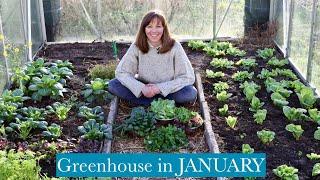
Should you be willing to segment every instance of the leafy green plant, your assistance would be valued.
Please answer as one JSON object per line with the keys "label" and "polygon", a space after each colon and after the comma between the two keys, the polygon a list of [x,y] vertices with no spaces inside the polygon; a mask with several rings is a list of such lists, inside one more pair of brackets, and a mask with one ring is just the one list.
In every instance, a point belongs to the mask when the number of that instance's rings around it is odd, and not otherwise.
{"label": "leafy green plant", "polygon": [[68,103],[64,103],[56,102],[51,105],[53,106],[47,106],[48,112],[53,113],[55,113],[59,120],[62,121],[66,120],[68,118],[68,114],[71,109],[73,105],[73,104]]}
{"label": "leafy green plant", "polygon": [[5,121],[7,122],[11,122],[15,119],[17,114],[18,106],[16,103],[10,103],[2,101],[0,101],[0,121],[5,122]]}
{"label": "leafy green plant", "polygon": [[207,55],[212,56],[210,57],[224,56],[225,54],[225,52],[224,51],[213,48],[206,46],[207,47],[203,48],[203,51],[205,51]]}
{"label": "leafy green plant", "polygon": [[229,61],[228,59],[217,58],[213,58],[213,59],[210,63],[210,65],[216,68],[224,69],[225,68],[232,68],[234,63],[233,61]]}
{"label": "leafy green plant", "polygon": [[16,103],[20,106],[24,103],[22,102],[31,98],[30,97],[24,96],[24,94],[23,90],[19,89],[16,89],[12,91],[10,90],[4,90],[3,93],[0,98],[0,101]]}
{"label": "leafy green plant", "polygon": [[91,79],[95,79],[98,78],[106,80],[110,80],[114,78],[115,78],[115,72],[117,65],[116,61],[112,61],[107,64],[98,64],[93,67],[89,69],[89,77],[90,75]]}
{"label": "leafy green plant", "polygon": [[26,74],[25,69],[24,67],[24,69],[20,67],[15,67],[13,70],[13,75],[11,76],[11,80],[13,84],[14,87],[18,87],[20,89],[24,91],[26,90],[26,86],[29,82],[31,79],[31,77],[30,76]]}
{"label": "leafy green plant", "polygon": [[74,68],[72,63],[67,60],[56,60],[49,65],[54,66],[55,66],[59,68],[66,67],[70,69],[73,69]]}
{"label": "leafy green plant", "polygon": [[112,129],[110,125],[102,124],[97,123],[95,119],[91,119],[85,122],[84,122],[83,126],[78,126],[78,129],[81,134],[84,134],[80,137],[88,140],[99,140],[108,139],[112,139]]}
{"label": "leafy green plant", "polygon": [[172,100],[165,99],[165,100],[159,98],[158,100],[154,100],[151,104],[151,111],[155,113],[156,119],[162,120],[173,119],[175,116],[175,102]]}
{"label": "leafy green plant", "polygon": [[271,94],[271,99],[273,102],[273,104],[279,107],[282,107],[287,105],[290,103],[286,100],[287,99],[280,94],[281,93],[275,92]]}
{"label": "leafy green plant", "polygon": [[155,129],[155,122],[156,124],[155,116],[153,113],[145,111],[146,110],[142,107],[134,107],[131,112],[130,117],[125,119],[125,121],[118,127],[114,129],[116,130],[120,129],[124,132],[131,132],[143,137],[147,135],[153,130]]}
{"label": "leafy green plant", "polygon": [[236,65],[240,66],[248,70],[251,68],[256,67],[257,65],[256,60],[251,58],[247,58],[249,59],[240,59],[240,60],[236,62]]}
{"label": "leafy green plant", "polygon": [[93,119],[94,119],[99,122],[103,122],[104,120],[104,113],[102,108],[100,107],[102,106],[97,106],[93,108],[90,108],[86,106],[81,106],[79,109],[79,111],[78,116],[81,117],[85,118],[86,120]]}
{"label": "leafy green plant", "polygon": [[223,107],[218,109],[219,115],[224,116],[226,116],[228,113],[228,104],[224,104],[224,106]]}
{"label": "leafy green plant", "polygon": [[190,119],[194,117],[197,113],[189,110],[190,109],[188,109],[184,107],[178,107],[180,108],[175,108],[175,111],[176,117],[180,122],[184,123],[188,123]]}
{"label": "leafy green plant", "polygon": [[28,150],[24,152],[22,151],[14,152],[16,151],[12,149],[7,152],[6,150],[1,150],[0,153],[1,160],[0,163],[0,177],[3,179],[21,179],[36,180],[40,179],[40,171],[41,169],[38,163],[39,159],[43,157],[40,156],[36,157],[34,152]]}
{"label": "leafy green plant", "polygon": [[248,82],[246,81],[240,85],[240,88],[244,89],[243,90],[244,95],[245,93],[246,99],[247,101],[251,102],[252,100],[252,99],[261,87],[255,83],[253,82]]}
{"label": "leafy green plant", "polygon": [[286,116],[288,120],[292,121],[299,120],[304,120],[308,119],[308,115],[307,117],[304,113],[308,112],[307,111],[307,110],[300,108],[293,108],[292,106],[292,108],[288,106],[283,106],[283,112],[285,116]]}
{"label": "leafy green plant", "polygon": [[272,71],[276,71],[278,75],[279,76],[283,76],[289,78],[293,80],[297,80],[298,79],[296,75],[294,74],[292,70],[288,69],[278,69],[278,68],[275,70]]}
{"label": "leafy green plant", "polygon": [[268,144],[273,141],[273,140],[275,137],[275,132],[266,130],[260,130],[262,131],[257,131],[257,135],[259,139],[260,139],[263,144]]}
{"label": "leafy green plant", "polygon": [[290,132],[292,133],[296,140],[299,140],[301,136],[304,131],[301,126],[302,125],[287,124],[289,125],[286,125],[285,129]]}
{"label": "leafy green plant", "polygon": [[275,77],[279,74],[275,71],[270,71],[267,69],[263,68],[260,73],[257,77],[261,79],[265,79]]}
{"label": "leafy green plant", "polygon": [[225,75],[224,73],[220,71],[216,72],[211,71],[213,70],[206,69],[206,77],[211,78],[218,78],[226,76]]}
{"label": "leafy green plant", "polygon": [[238,56],[242,57],[245,56],[246,52],[243,50],[241,50],[235,47],[230,47],[226,50],[226,54],[233,56]]}
{"label": "leafy green plant", "polygon": [[43,97],[49,96],[49,97],[53,99],[57,99],[59,96],[63,97],[63,93],[67,91],[59,81],[60,79],[60,77],[55,77],[52,75],[45,75],[41,78],[37,77],[33,77],[31,81],[31,83],[28,88],[32,93],[32,99],[36,101],[41,101]]}
{"label": "leafy green plant", "polygon": [[47,127],[47,130],[42,132],[42,135],[45,137],[52,139],[56,139],[60,137],[62,133],[62,128],[58,125],[54,123],[51,124],[51,125]]}
{"label": "leafy green plant", "polygon": [[[60,68],[56,66],[51,66],[49,70],[52,75],[53,73],[53,75],[61,78],[65,78],[70,79],[73,74],[72,70],[67,67],[60,67]],[[65,82],[61,84],[66,84]],[[61,82],[61,81],[62,80],[58,81]],[[63,81],[65,81],[64,79]]]}
{"label": "leafy green plant", "polygon": [[318,127],[316,131],[314,133],[314,137],[316,140],[320,140],[320,127]]}
{"label": "leafy green plant", "polygon": [[243,82],[248,79],[252,79],[252,78],[254,74],[253,72],[249,73],[248,71],[238,71],[232,75],[232,79],[234,79],[234,80],[239,82]]}
{"label": "leafy green plant", "polygon": [[316,95],[315,97],[314,93],[312,89],[308,87],[305,87],[301,89],[301,91],[296,93],[299,99],[301,106],[307,109],[311,109],[316,101]]}
{"label": "leafy green plant", "polygon": [[255,118],[254,120],[256,123],[261,125],[265,120],[266,118],[267,110],[265,109],[261,109],[263,110],[257,110],[253,116]]}
{"label": "leafy green plant", "polygon": [[287,98],[291,95],[292,91],[286,89],[287,86],[289,86],[289,83],[287,81],[283,81],[277,82],[275,79],[271,78],[267,78],[267,79],[264,83],[266,87],[267,92],[275,92],[280,93],[283,97]]}
{"label": "leafy green plant", "polygon": [[9,126],[5,128],[6,133],[10,134],[15,133],[22,139],[25,140],[30,137],[31,133],[32,130],[37,128],[41,129],[45,129],[46,128],[48,123],[45,121],[20,121],[18,118],[17,123],[13,123],[13,122],[9,124]]}
{"label": "leafy green plant", "polygon": [[144,143],[146,147],[147,150],[151,151],[168,152],[172,152],[177,151],[182,147],[183,147],[187,146],[188,142],[186,135],[183,130],[171,125],[170,125],[166,127],[161,127],[152,132],[145,138]]}
{"label": "leafy green plant", "polygon": [[316,176],[320,174],[320,163],[316,163],[313,167],[312,174],[312,176]]}
{"label": "leafy green plant", "polygon": [[312,153],[305,155],[311,160],[319,160],[320,158],[320,154]]}
{"label": "leafy green plant", "polygon": [[299,180],[298,174],[296,173],[298,173],[298,169],[294,168],[295,167],[288,166],[285,164],[283,165],[281,165],[277,167],[278,168],[272,170],[275,175],[284,180]]}
{"label": "leafy green plant", "polygon": [[305,87],[306,87],[300,80],[296,80],[294,81],[290,81],[289,86],[289,87],[294,89],[296,91],[294,92],[299,92]]}
{"label": "leafy green plant", "polygon": [[111,98],[111,94],[107,91],[109,81],[105,80],[98,78],[97,78],[93,81],[90,81],[90,84],[85,84],[85,88],[82,92],[86,101],[91,103],[96,101],[97,103],[101,103],[103,104],[107,99]]}
{"label": "leafy green plant", "polygon": [[205,48],[207,46],[206,43],[205,43],[201,40],[190,40],[188,43],[188,47],[191,47],[193,51],[194,50],[201,50]]}
{"label": "leafy green plant", "polygon": [[282,67],[290,63],[289,62],[287,59],[284,59],[280,60],[275,57],[273,57],[266,63],[269,65],[275,67]]}
{"label": "leafy green plant", "polygon": [[237,117],[229,116],[227,117],[226,118],[226,122],[230,128],[231,127],[233,130],[237,122]]}
{"label": "leafy green plant", "polygon": [[24,115],[22,117],[18,116],[19,119],[22,119],[32,121],[41,121],[45,120],[45,117],[47,113],[45,110],[46,109],[41,108],[31,107],[24,107],[19,110],[20,114]]}
{"label": "leafy green plant", "polygon": [[258,57],[264,58],[262,59],[267,59],[272,57],[274,53],[275,49],[271,48],[266,48],[262,49],[258,49],[257,51],[258,55]]}
{"label": "leafy green plant", "polygon": [[218,83],[214,83],[213,86],[214,88],[213,93],[215,93],[216,94],[229,89],[229,87],[228,83],[219,81]]}
{"label": "leafy green plant", "polygon": [[216,97],[219,102],[224,102],[232,96],[232,94],[231,93],[227,93],[227,91],[221,91],[221,92],[216,94]]}
{"label": "leafy green plant", "polygon": [[254,96],[251,101],[250,106],[252,106],[248,109],[253,112],[257,112],[261,107],[262,109],[262,107],[264,104],[264,102],[260,102],[260,99],[255,96]]}
{"label": "leafy green plant", "polygon": [[254,153],[254,149],[249,146],[251,145],[247,144],[242,144],[242,153],[247,154],[249,154]]}
{"label": "leafy green plant", "polygon": [[319,111],[316,109],[309,109],[308,111],[309,115],[312,120],[320,125],[320,111]]}

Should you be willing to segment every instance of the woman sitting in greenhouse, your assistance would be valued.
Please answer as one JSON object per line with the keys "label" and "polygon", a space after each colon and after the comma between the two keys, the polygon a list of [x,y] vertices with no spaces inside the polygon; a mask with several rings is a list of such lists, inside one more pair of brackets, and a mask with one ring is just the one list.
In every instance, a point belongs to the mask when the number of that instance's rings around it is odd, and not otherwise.
{"label": "woman sitting in greenhouse", "polygon": [[109,91],[120,98],[128,101],[131,103],[139,105],[149,105],[154,99],[161,98],[165,98],[173,100],[177,103],[195,102],[197,95],[197,91],[193,84],[195,80],[193,68],[181,44],[173,39],[170,34],[165,17],[158,11],[150,11],[143,18],[138,32],[136,37],[136,41],[132,44],[118,65],[115,74],[116,78],[109,82]]}

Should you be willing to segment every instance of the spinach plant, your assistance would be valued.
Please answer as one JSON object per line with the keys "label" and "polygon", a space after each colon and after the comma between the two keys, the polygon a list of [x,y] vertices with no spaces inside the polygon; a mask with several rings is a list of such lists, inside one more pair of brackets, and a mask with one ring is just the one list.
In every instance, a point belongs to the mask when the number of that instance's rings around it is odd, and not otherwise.
{"label": "spinach plant", "polygon": [[83,138],[87,140],[97,140],[112,139],[112,129],[110,125],[102,124],[97,123],[96,120],[92,119],[89,120],[85,122],[84,122],[83,126],[78,126],[78,129],[82,135],[81,138]]}
{"label": "spinach plant", "polygon": [[30,97],[24,96],[24,94],[23,90],[19,89],[16,89],[12,91],[10,90],[4,90],[3,93],[0,98],[0,101],[15,103],[20,106],[22,106],[23,102],[26,100],[30,99]]}
{"label": "spinach plant", "polygon": [[20,114],[24,116],[19,116],[18,114],[19,119],[22,119],[32,121],[44,121],[45,119],[45,117],[47,113],[45,110],[46,109],[33,107],[29,106],[31,107],[24,107],[19,110]]}
{"label": "spinach plant", "polygon": [[93,119],[94,119],[99,122],[103,122],[104,120],[104,114],[103,110],[101,106],[97,106],[93,108],[90,108],[86,106],[81,106],[79,109],[79,111],[78,116],[81,117],[85,118],[86,120]]}

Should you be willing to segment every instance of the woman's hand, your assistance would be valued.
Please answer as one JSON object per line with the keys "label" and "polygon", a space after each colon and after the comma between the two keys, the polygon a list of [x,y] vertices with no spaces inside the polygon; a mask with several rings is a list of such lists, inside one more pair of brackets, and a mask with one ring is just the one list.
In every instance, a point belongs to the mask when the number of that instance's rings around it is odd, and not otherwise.
{"label": "woman's hand", "polygon": [[155,84],[146,84],[142,90],[142,94],[146,97],[149,98],[153,97],[158,94],[160,94],[161,91],[160,90]]}

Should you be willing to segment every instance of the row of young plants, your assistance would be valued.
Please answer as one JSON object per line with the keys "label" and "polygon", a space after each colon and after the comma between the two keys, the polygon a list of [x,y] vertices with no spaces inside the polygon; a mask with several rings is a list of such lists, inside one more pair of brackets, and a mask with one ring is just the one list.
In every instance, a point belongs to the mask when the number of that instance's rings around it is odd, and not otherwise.
{"label": "row of young plants", "polygon": [[[15,68],[12,77],[12,89],[4,91],[0,98],[0,140],[1,153],[4,154],[2,161],[7,164],[11,164],[13,159],[9,158],[7,153],[14,154],[18,157],[30,156],[32,153],[36,156],[37,161],[42,160],[48,161],[53,160],[56,153],[64,151],[81,151],[86,149],[80,146],[86,145],[85,144],[112,138],[111,126],[104,124],[104,113],[101,107],[106,101],[113,97],[107,92],[108,80],[97,78],[86,84],[82,92],[83,98],[72,95],[73,91],[68,93],[68,86],[67,82],[73,75],[73,65],[67,61],[57,60],[53,62],[45,62],[45,59],[40,58],[28,64],[23,68]],[[85,121],[77,127],[79,136],[70,137],[63,134],[63,127],[67,121],[77,120],[77,117],[70,118],[70,113],[75,114]],[[33,173],[34,179],[38,179],[40,170],[39,164],[33,161],[28,165],[28,157],[24,161],[21,157],[20,169],[30,170],[29,175]],[[4,167],[0,166],[4,173],[0,177],[5,179],[17,176],[22,177],[17,172]],[[23,154],[21,151],[30,150],[29,154]],[[78,101],[82,98],[88,103]],[[72,131],[67,128],[64,132]],[[36,168],[31,172],[30,167]],[[49,99],[53,99],[53,102]]]}
{"label": "row of young plants", "polygon": [[175,152],[187,146],[189,141],[188,140],[185,130],[190,129],[195,129],[201,127],[203,123],[201,116],[196,112],[190,110],[184,107],[176,107],[174,101],[169,99],[164,100],[159,98],[159,99],[153,101],[149,109],[145,109],[144,107],[137,107],[133,108],[131,112],[129,117],[124,120],[121,124],[114,129],[114,131],[120,131],[121,134],[125,133],[144,138],[145,149],[149,151],[156,152]]}
{"label": "row of young plants", "polygon": [[[275,105],[282,108],[284,114],[291,123],[293,120],[308,120],[320,123],[319,119],[320,115],[318,109],[313,108],[316,98],[312,89],[307,87],[299,81],[295,74],[289,69],[283,69],[283,67],[289,63],[288,60],[284,59],[278,60],[274,55],[274,49],[268,48],[257,50],[257,56],[265,61],[268,67],[272,68],[273,70],[263,69],[257,77],[261,79],[265,79],[265,85],[268,92],[272,92],[271,99]],[[262,88],[252,80],[254,73],[249,71],[257,66],[256,59],[251,58],[238,60],[236,63],[225,58],[213,58],[210,64],[216,71],[208,69],[206,71],[206,77],[209,78],[218,79],[224,77],[223,70],[231,69],[238,65],[245,71],[238,71],[232,75],[233,81],[240,83],[240,88],[245,96],[245,98],[250,105],[249,111],[253,112],[254,121],[258,124],[262,125],[267,116],[267,110],[263,108],[264,102],[259,101],[261,100],[255,94]],[[232,94],[226,92],[229,88],[228,83],[219,81],[218,83],[213,83],[213,94],[216,95],[217,102],[224,102],[232,96]],[[281,165],[272,171],[275,175],[283,179],[291,178],[296,179],[298,170],[296,168],[285,165]],[[263,144],[267,145],[274,139],[276,134],[275,132],[263,129],[262,131],[257,131],[257,135]],[[285,88],[293,88],[299,99],[301,106],[309,109],[296,108],[285,106],[289,104],[286,100],[292,92]],[[292,133],[297,141],[303,132],[301,125],[297,125],[290,123],[286,126],[286,130]],[[229,116],[226,120],[227,125],[233,129],[235,128],[237,121],[237,117]],[[219,114],[225,117],[228,113],[228,105],[224,103],[223,107],[218,109]],[[316,163],[313,168],[312,175],[313,176],[320,174],[320,164]],[[243,144],[243,152],[252,152],[254,151],[249,144]],[[314,132],[314,138],[319,141],[320,128]],[[278,78],[283,79],[278,83],[274,78]],[[308,110],[310,117],[305,116],[305,114]],[[189,46],[193,46],[195,43],[189,43]],[[310,155],[318,156],[317,154],[311,153]],[[195,44],[201,44],[199,41]],[[200,48],[192,48],[196,50]]]}

